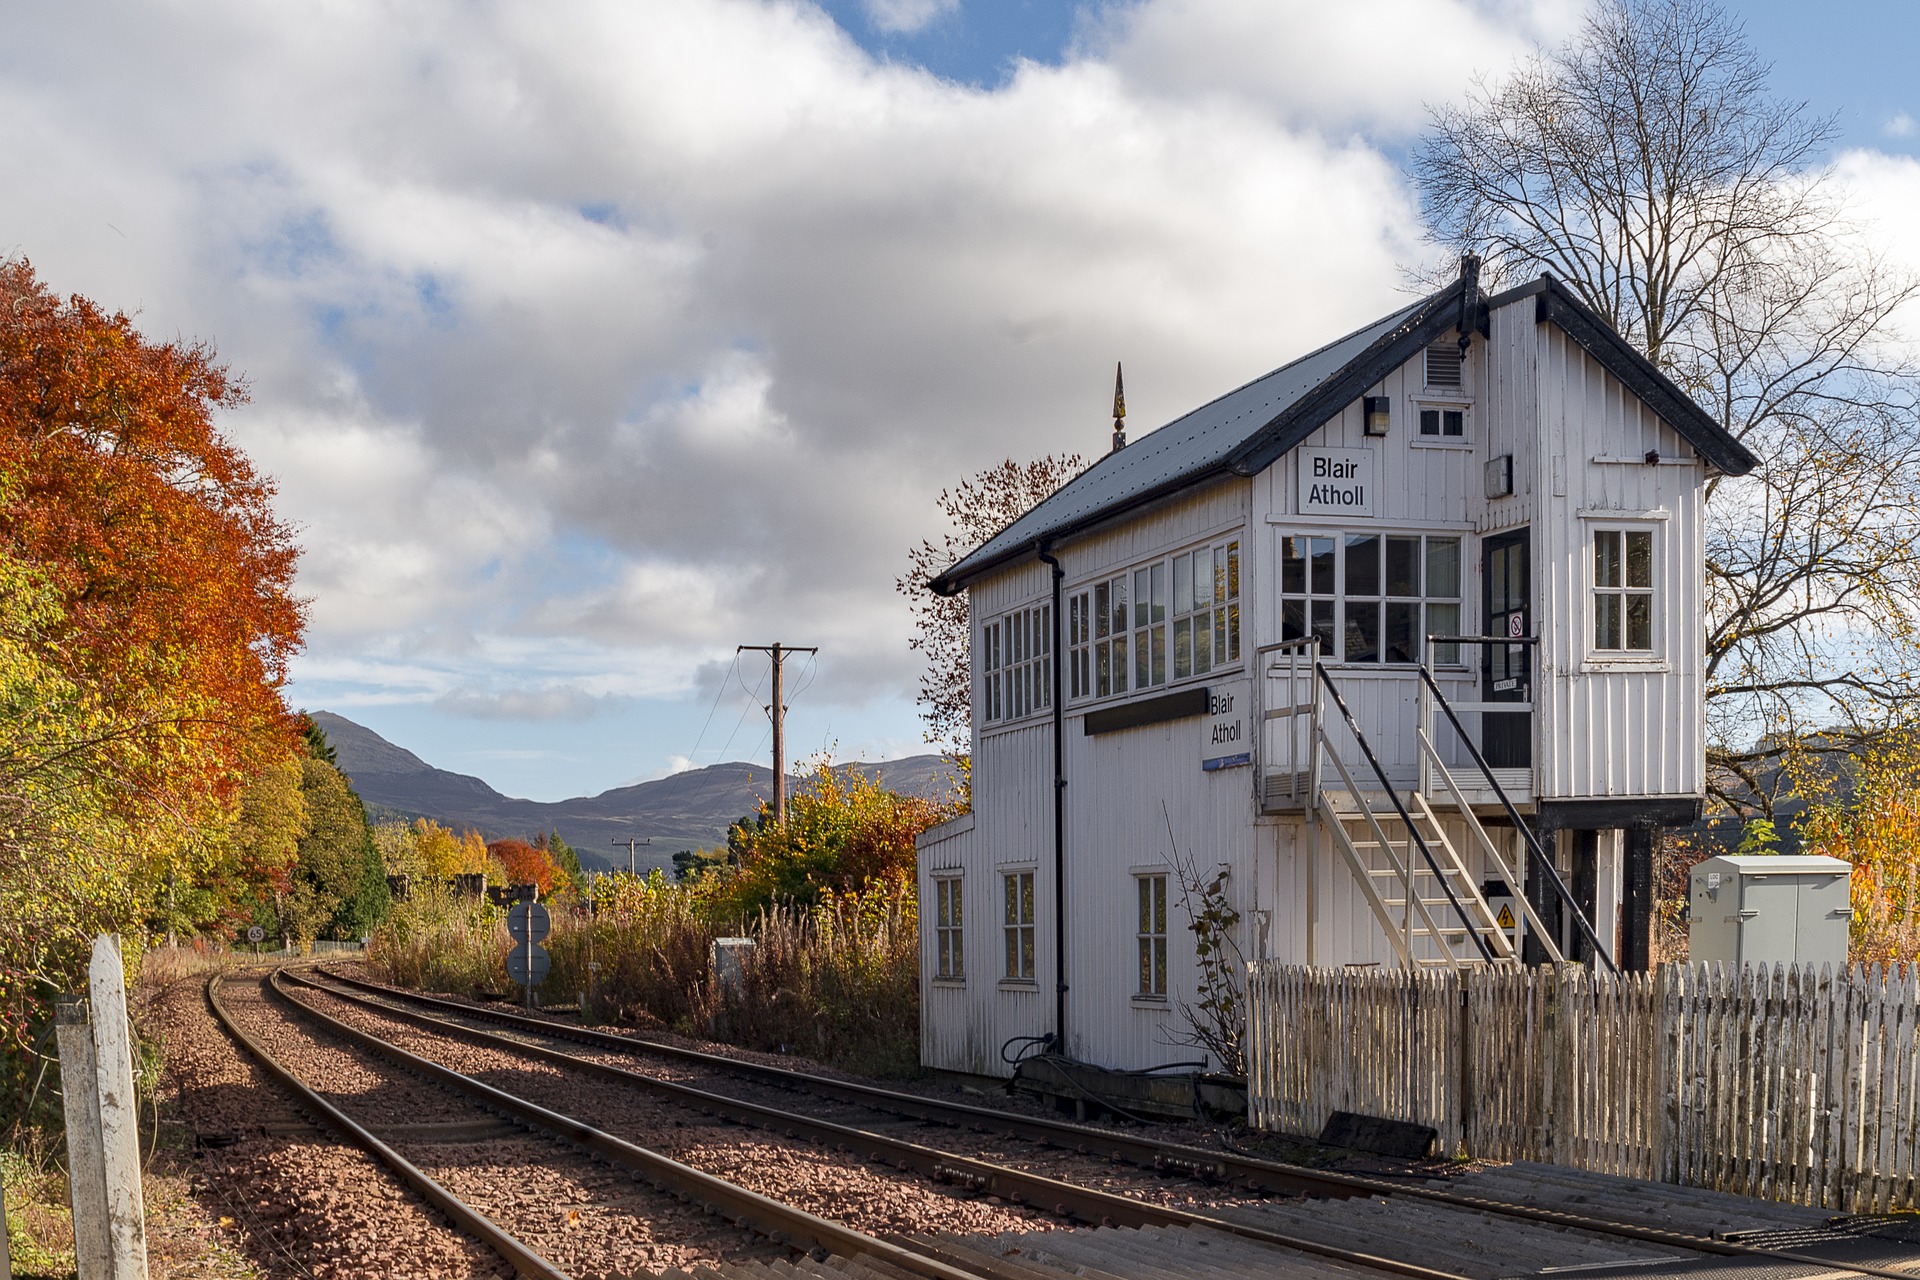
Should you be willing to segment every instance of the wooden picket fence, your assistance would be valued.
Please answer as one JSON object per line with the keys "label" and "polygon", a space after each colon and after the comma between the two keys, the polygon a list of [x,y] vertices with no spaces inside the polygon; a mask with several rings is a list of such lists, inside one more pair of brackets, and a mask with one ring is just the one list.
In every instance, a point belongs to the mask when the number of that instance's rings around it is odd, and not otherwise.
{"label": "wooden picket fence", "polygon": [[1653,974],[1599,976],[1579,967],[1446,971],[1319,969],[1263,962],[1250,967],[1247,1040],[1250,1118],[1259,1128],[1316,1134],[1335,1109],[1416,1122],[1436,1128],[1443,1153],[1539,1161],[1858,1213],[1920,1208],[1920,1045],[1920,987],[1912,970],[1667,966]]}

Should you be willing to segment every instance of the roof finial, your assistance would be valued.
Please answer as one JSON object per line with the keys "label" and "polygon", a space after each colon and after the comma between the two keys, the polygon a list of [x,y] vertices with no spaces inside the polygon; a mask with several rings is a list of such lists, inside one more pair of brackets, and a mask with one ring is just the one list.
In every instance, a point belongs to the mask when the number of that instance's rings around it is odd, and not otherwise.
{"label": "roof finial", "polygon": [[1121,362],[1116,362],[1116,376],[1113,405],[1113,422],[1112,451],[1118,451],[1126,446],[1124,420],[1126,413]]}

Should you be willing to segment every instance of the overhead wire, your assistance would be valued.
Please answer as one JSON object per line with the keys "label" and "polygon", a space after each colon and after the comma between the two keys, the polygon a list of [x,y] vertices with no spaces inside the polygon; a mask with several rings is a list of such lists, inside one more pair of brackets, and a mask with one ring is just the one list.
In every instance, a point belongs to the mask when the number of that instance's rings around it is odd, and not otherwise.
{"label": "overhead wire", "polygon": [[[731,744],[752,708],[759,705],[759,695],[760,681],[756,682],[754,689],[747,691],[742,678],[739,683],[743,691],[747,693],[748,703],[743,709],[732,731],[718,753],[723,759],[727,749]],[[737,674],[738,663],[736,658],[735,669]]]}
{"label": "overhead wire", "polygon": [[[714,699],[693,748],[686,757],[689,765],[694,764],[699,749],[704,740],[704,736],[710,726],[719,702],[725,691],[732,674],[731,670],[717,686]],[[737,651],[732,664],[733,670],[738,668],[739,659]]]}

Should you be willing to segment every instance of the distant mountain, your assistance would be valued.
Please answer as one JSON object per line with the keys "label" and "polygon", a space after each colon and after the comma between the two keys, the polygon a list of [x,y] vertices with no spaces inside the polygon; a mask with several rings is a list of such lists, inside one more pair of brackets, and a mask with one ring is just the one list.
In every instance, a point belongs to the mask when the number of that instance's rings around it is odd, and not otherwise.
{"label": "distant mountain", "polygon": [[[335,750],[340,767],[377,817],[428,817],[457,829],[474,827],[489,839],[556,831],[577,849],[589,870],[626,865],[625,849],[615,850],[612,842],[634,836],[653,839],[636,850],[640,870],[669,866],[674,851],[722,844],[728,826],[771,794],[772,770],[743,762],[723,763],[563,802],[538,802],[504,796],[479,778],[438,769],[367,728],[338,715],[322,711],[311,713]],[[950,762],[935,754],[850,766],[897,792],[941,799],[957,788]]]}

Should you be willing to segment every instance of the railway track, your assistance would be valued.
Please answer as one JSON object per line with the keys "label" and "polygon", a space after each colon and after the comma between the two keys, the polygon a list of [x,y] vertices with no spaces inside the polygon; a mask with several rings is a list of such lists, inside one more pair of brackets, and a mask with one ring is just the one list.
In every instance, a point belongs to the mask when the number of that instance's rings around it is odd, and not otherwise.
{"label": "railway track", "polygon": [[[261,983],[288,1013],[321,1029],[329,1037],[435,1086],[489,1117],[469,1124],[478,1136],[501,1118],[549,1136],[602,1164],[615,1167],[651,1187],[660,1199],[733,1225],[765,1242],[767,1254],[786,1258],[786,1272],[890,1280],[1027,1280],[1020,1268],[996,1267],[987,1258],[961,1263],[965,1249],[939,1249],[880,1239],[713,1176],[608,1133],[592,1125],[458,1073],[308,1008],[285,993],[278,971]],[[364,1122],[303,1078],[230,1009],[221,974],[208,982],[207,997],[217,1020],[273,1077],[294,1094],[301,1109],[372,1156],[406,1186],[442,1212],[457,1228],[490,1246],[518,1275],[542,1280],[568,1280],[568,1274],[399,1149],[406,1143],[382,1138],[379,1131],[396,1125]],[[757,1268],[718,1260],[694,1264],[697,1271],[739,1275]],[[432,1124],[397,1126],[416,1136]]]}
{"label": "railway track", "polygon": [[[951,1235],[882,1238],[823,1217],[661,1153],[526,1095],[541,1091],[536,1080],[517,1081],[512,1090],[453,1068],[317,1007],[292,991],[339,1000],[345,996],[301,975],[281,969],[258,984],[278,1013],[320,1032],[325,1042],[380,1064],[379,1079],[312,1081],[280,1059],[257,1025],[250,1031],[228,1006],[219,977],[208,983],[208,1001],[228,1031],[299,1099],[301,1108],[367,1152],[464,1231],[487,1243],[522,1276],[550,1278],[568,1273],[432,1173],[352,1110],[383,1097],[389,1134],[395,1108],[435,1113],[442,1128],[451,1122],[420,1091],[424,1084],[616,1167],[664,1196],[749,1232],[788,1257],[773,1273],[931,1280],[1058,1280],[1059,1271],[1020,1260],[1021,1247],[984,1252]],[[813,1156],[845,1179],[876,1159],[897,1170],[929,1171],[967,1197],[988,1196],[1036,1206],[1097,1229],[1079,1234],[1141,1265],[1127,1274],[1178,1274],[1181,1259],[1200,1249],[1262,1275],[1401,1275],[1436,1280],[1468,1280],[1456,1273],[1287,1234],[1252,1223],[1135,1200],[1014,1170],[762,1107],[753,1114],[760,1127],[797,1134],[805,1124],[816,1143],[830,1148]],[[706,1118],[741,1119],[740,1103],[657,1080],[655,1094]],[[587,1072],[583,1061],[533,1053],[531,1045],[501,1042],[523,1061],[532,1057],[574,1076]],[[690,1268],[723,1278],[768,1274],[765,1266],[717,1263]],[[444,1057],[449,1042],[481,1034],[426,1019]],[[486,1074],[498,1079],[504,1075],[496,1062]],[[948,1190],[925,1193],[952,1202]],[[403,1132],[434,1127],[400,1124]],[[342,1092],[357,1102],[341,1106]]]}
{"label": "railway track", "polygon": [[[567,1070],[615,1081],[729,1120],[848,1151],[972,1192],[1037,1206],[1070,1221],[1116,1226],[1201,1228],[1375,1272],[1429,1276],[1451,1274],[1442,1266],[1387,1254],[1393,1238],[1351,1221],[1316,1223],[1312,1214],[1290,1216],[1294,1230],[1250,1212],[1181,1209],[905,1139],[869,1125],[823,1119],[815,1113],[821,1100],[919,1125],[939,1125],[959,1133],[987,1133],[1159,1174],[1176,1175],[1259,1195],[1357,1201],[1398,1207],[1410,1231],[1433,1230],[1450,1216],[1505,1223],[1504,1232],[1544,1231],[1636,1246],[1613,1260],[1630,1269],[1669,1264],[1688,1267],[1720,1261],[1786,1267],[1780,1274],[1869,1275],[1911,1280],[1916,1271],[1887,1264],[1886,1255],[1910,1262],[1898,1245],[1861,1244],[1874,1224],[1834,1224],[1815,1212],[1781,1207],[1776,1231],[1682,1229],[1645,1218],[1607,1217],[1553,1205],[1354,1173],[1322,1170],[856,1083],[408,992],[321,969],[323,981],[299,975],[290,980],[374,1014]],[[636,1071],[606,1061],[607,1054],[643,1058],[804,1097],[812,1104],[802,1111]],[[1663,1187],[1667,1211],[1709,1205],[1714,1195]],[[588,1046],[598,1057],[559,1049],[554,1042]],[[475,1022],[511,1028],[508,1036],[485,1030]]]}

